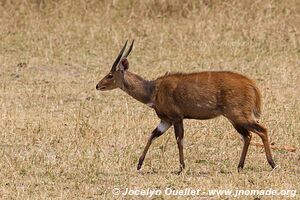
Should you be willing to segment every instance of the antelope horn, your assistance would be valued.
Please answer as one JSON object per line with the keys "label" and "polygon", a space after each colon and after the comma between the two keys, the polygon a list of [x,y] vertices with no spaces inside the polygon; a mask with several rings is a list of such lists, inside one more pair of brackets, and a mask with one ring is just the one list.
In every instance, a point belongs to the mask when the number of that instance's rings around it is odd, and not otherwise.
{"label": "antelope horn", "polygon": [[118,56],[112,66],[111,71],[115,71],[118,64],[119,64],[120,60],[121,59],[127,44],[128,40],[127,40],[125,44],[121,50]]}
{"label": "antelope horn", "polygon": [[134,42],[134,40],[132,40],[132,42],[128,50],[123,57],[123,58],[127,58],[127,57],[130,53],[132,50]]}

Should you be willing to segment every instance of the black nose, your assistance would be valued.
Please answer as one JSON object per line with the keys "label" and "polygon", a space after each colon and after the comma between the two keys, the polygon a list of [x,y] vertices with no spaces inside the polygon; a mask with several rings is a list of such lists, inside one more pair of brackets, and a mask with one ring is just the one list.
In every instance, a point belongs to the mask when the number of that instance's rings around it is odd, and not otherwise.
{"label": "black nose", "polygon": [[99,90],[101,88],[97,85],[96,84],[96,89]]}

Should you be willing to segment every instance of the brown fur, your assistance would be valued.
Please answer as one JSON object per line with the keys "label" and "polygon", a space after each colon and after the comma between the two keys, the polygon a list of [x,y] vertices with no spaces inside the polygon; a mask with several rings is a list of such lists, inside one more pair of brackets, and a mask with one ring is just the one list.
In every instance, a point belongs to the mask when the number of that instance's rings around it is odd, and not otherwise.
{"label": "brown fur", "polygon": [[177,117],[181,118],[208,119],[223,115],[233,122],[244,123],[252,122],[252,112],[258,118],[260,114],[260,94],[254,82],[248,78],[242,75],[236,73],[224,71],[212,71],[210,72],[202,72],[186,74],[184,73],[179,73],[169,74],[158,78],[155,82],[155,92],[152,99],[155,109],[167,116],[168,118]]}
{"label": "brown fur", "polygon": [[131,43],[130,49],[121,60],[119,60],[126,46],[126,43],[115,62],[120,64],[114,65],[109,73],[95,86],[99,90],[111,90],[117,88],[121,89],[137,100],[152,107],[156,112],[161,121],[157,128],[153,130],[141,156],[137,168],[140,169],[149,148],[154,138],[161,136],[170,126],[174,125],[175,134],[179,152],[180,166],[181,170],[185,168],[183,153],[183,147],[182,142],[184,135],[183,120],[187,118],[190,119],[197,119],[201,120],[214,118],[222,115],[228,119],[244,140],[244,144],[238,168],[239,170],[243,168],[245,159],[252,136],[251,132],[258,134],[261,138],[265,149],[267,160],[273,169],[275,164],[272,158],[270,146],[268,138],[267,129],[258,123],[257,120],[261,114],[261,95],[254,81],[240,74],[227,71],[211,71],[192,73],[169,73],[152,81],[148,81],[137,75],[128,71],[129,63],[126,57],[130,52],[132,48],[133,42]]}

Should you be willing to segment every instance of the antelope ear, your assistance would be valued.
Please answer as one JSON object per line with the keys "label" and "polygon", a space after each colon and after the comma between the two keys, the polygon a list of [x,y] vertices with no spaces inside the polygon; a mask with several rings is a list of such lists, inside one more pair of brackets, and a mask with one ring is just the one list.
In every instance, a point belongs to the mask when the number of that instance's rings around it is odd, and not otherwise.
{"label": "antelope ear", "polygon": [[129,67],[129,63],[127,59],[128,58],[124,58],[124,60],[123,58],[119,66],[120,70],[124,71],[128,69]]}

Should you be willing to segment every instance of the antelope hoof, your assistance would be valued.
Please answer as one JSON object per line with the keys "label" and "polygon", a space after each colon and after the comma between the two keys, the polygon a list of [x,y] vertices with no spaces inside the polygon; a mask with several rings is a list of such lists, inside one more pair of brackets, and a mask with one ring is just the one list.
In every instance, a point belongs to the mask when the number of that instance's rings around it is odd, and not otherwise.
{"label": "antelope hoof", "polygon": [[244,166],[240,165],[238,165],[238,173],[240,173],[243,169]]}
{"label": "antelope hoof", "polygon": [[268,160],[268,162],[272,168],[273,169],[277,168],[276,167],[276,165],[274,161],[272,160]]}
{"label": "antelope hoof", "polygon": [[180,171],[172,171],[171,174],[180,175],[182,172],[182,170],[178,170]]}
{"label": "antelope hoof", "polygon": [[137,166],[137,170],[140,171],[142,166],[142,162],[140,160]]}
{"label": "antelope hoof", "polygon": [[171,172],[174,174],[179,175],[184,171],[185,167],[184,165],[180,165],[180,170],[178,171]]}

